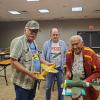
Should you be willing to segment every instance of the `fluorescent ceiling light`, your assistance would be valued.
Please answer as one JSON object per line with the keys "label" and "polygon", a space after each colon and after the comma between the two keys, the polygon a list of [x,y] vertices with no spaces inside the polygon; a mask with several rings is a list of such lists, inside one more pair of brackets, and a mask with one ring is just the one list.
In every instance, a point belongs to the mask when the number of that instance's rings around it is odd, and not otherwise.
{"label": "fluorescent ceiling light", "polygon": [[35,2],[36,1],[41,1],[39,0],[28,0],[26,1],[31,1]]}
{"label": "fluorescent ceiling light", "polygon": [[49,10],[47,9],[39,9],[38,11],[41,13],[49,13]]}
{"label": "fluorescent ceiling light", "polygon": [[9,13],[17,15],[20,14],[22,14],[17,11],[8,11]]}
{"label": "fluorescent ceiling light", "polygon": [[82,7],[72,7],[72,11],[82,11]]}

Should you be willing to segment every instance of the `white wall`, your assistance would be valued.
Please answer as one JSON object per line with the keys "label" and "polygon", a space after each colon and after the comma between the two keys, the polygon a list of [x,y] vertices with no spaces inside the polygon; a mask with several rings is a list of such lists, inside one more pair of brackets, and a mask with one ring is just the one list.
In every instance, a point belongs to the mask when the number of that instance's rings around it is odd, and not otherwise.
{"label": "white wall", "polygon": [[[94,25],[94,30],[92,31],[100,31],[100,19],[86,19],[82,20],[84,19],[75,20],[71,19],[73,20],[69,19],[71,20],[54,21],[39,21],[40,25],[40,31],[37,37],[37,41],[36,39],[38,45],[41,50],[44,42],[45,41],[49,39],[50,31],[52,27],[58,27],[60,31],[61,36],[61,40],[62,38],[67,44],[70,37],[71,36],[77,33],[77,31],[89,31],[89,25]],[[24,25],[25,27],[26,22],[0,22],[0,48],[4,48],[9,47],[11,41],[14,37],[22,35],[24,30]]]}

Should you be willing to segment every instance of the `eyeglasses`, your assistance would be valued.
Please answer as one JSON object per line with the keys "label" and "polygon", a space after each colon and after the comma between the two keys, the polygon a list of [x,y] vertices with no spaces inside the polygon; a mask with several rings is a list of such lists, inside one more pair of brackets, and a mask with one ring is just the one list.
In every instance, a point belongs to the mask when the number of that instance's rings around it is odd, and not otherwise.
{"label": "eyeglasses", "polygon": [[35,32],[37,34],[38,33],[38,29],[29,29],[31,32],[32,33],[34,34]]}

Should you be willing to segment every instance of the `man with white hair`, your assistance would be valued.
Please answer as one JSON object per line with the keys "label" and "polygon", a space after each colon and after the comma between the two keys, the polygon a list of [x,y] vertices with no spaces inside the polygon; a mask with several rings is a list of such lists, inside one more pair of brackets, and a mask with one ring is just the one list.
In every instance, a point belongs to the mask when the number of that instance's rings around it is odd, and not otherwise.
{"label": "man with white hair", "polygon": [[[75,35],[71,37],[70,40],[71,48],[67,51],[66,58],[67,58],[66,63],[67,67],[66,71],[67,69],[66,75],[67,73],[67,78],[69,79],[73,79],[75,75],[78,75],[79,79],[83,80],[87,82],[91,82],[92,80],[96,78],[100,78],[100,61],[97,57],[96,53],[91,49],[89,47],[85,47],[84,44],[84,42],[81,36],[79,35]],[[97,91],[92,87],[85,88],[86,90],[86,96],[83,97],[83,100],[97,100],[98,96],[99,96],[99,92]],[[79,100],[79,98],[75,98],[73,99],[72,97],[72,100]]]}

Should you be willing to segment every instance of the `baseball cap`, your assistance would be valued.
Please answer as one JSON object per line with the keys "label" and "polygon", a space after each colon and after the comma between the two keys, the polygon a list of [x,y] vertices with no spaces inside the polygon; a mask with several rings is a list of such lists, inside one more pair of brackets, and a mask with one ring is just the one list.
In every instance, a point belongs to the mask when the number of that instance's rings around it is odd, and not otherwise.
{"label": "baseball cap", "polygon": [[39,29],[39,23],[37,21],[33,20],[29,21],[28,21],[25,26],[25,28],[34,29]]}

